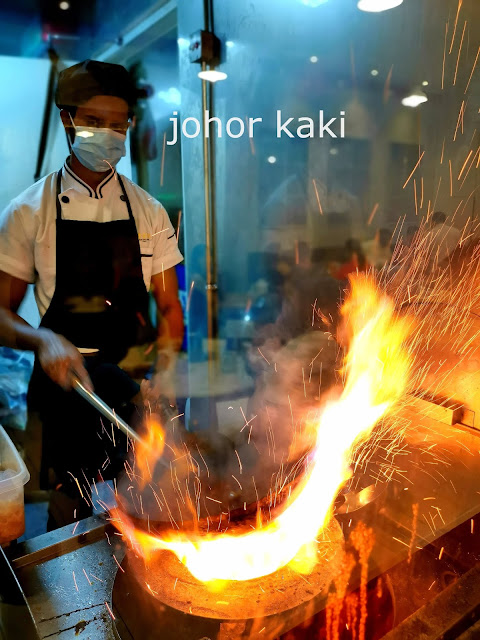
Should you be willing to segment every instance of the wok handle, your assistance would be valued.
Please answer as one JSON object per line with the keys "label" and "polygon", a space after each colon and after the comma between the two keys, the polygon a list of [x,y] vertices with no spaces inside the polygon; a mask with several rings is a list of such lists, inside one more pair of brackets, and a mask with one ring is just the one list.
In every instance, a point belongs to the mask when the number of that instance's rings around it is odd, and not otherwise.
{"label": "wok handle", "polygon": [[98,396],[94,392],[88,391],[79,380],[75,378],[73,382],[73,388],[93,407],[114,424],[126,435],[135,442],[142,443],[141,437],[124,421]]}

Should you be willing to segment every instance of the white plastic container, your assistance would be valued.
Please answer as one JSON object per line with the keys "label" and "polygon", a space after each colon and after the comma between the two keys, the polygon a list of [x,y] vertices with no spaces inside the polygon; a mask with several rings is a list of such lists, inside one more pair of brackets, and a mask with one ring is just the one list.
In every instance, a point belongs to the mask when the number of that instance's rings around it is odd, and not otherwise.
{"label": "white plastic container", "polygon": [[2,427],[0,425],[0,545],[3,545],[22,536],[25,530],[24,491],[24,486],[28,481],[30,477],[29,473],[15,446]]}

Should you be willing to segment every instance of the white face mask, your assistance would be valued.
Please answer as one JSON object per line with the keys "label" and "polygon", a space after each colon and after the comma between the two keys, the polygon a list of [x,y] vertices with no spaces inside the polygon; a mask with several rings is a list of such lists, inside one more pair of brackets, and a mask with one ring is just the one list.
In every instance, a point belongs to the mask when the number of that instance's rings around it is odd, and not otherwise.
{"label": "white face mask", "polygon": [[100,128],[81,126],[76,126],[70,116],[75,132],[75,138],[72,146],[72,150],[82,165],[91,170],[97,172],[104,172],[116,166],[120,159],[127,154],[125,144],[126,136],[107,128]]}

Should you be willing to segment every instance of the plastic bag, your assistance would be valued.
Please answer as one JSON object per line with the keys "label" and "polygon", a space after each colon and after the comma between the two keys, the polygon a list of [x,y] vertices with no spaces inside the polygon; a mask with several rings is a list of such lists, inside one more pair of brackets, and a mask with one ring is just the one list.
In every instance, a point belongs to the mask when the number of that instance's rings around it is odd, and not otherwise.
{"label": "plastic bag", "polygon": [[5,347],[0,347],[0,422],[5,426],[16,428],[24,430],[26,425],[27,417],[27,404],[26,400],[28,385],[33,368],[34,354],[30,352],[18,351]]}

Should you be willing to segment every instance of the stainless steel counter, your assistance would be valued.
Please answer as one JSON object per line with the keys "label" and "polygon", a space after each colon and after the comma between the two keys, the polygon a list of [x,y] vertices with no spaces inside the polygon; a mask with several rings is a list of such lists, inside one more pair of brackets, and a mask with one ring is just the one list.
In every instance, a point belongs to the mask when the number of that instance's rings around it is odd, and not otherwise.
{"label": "stainless steel counter", "polygon": [[[477,486],[480,475],[480,440],[478,431],[448,426],[424,416],[406,413],[405,417],[416,427],[408,430],[406,448],[402,451],[392,480],[381,498],[358,512],[341,518],[346,538],[359,520],[374,530],[375,542],[370,558],[369,580],[388,571],[428,545],[436,545],[439,538],[480,513],[480,497]],[[119,535],[114,533],[103,518],[89,519],[28,541],[16,547],[11,561],[32,613],[40,638],[71,640],[77,639],[110,640],[116,637],[111,616],[111,596],[117,565],[114,556],[120,564],[124,555],[124,546]],[[469,543],[475,545],[480,533],[472,522],[471,536],[468,522]],[[432,585],[432,596],[437,587]]]}
{"label": "stainless steel counter", "polygon": [[124,555],[124,548],[120,537],[113,533],[102,518],[92,517],[80,522],[74,531],[74,524],[27,541],[16,547],[12,563],[36,624],[39,638],[70,640],[82,638],[86,640],[113,640],[116,636],[113,629],[112,619],[106,604],[111,607],[111,593],[117,565],[113,556],[121,563]]}

